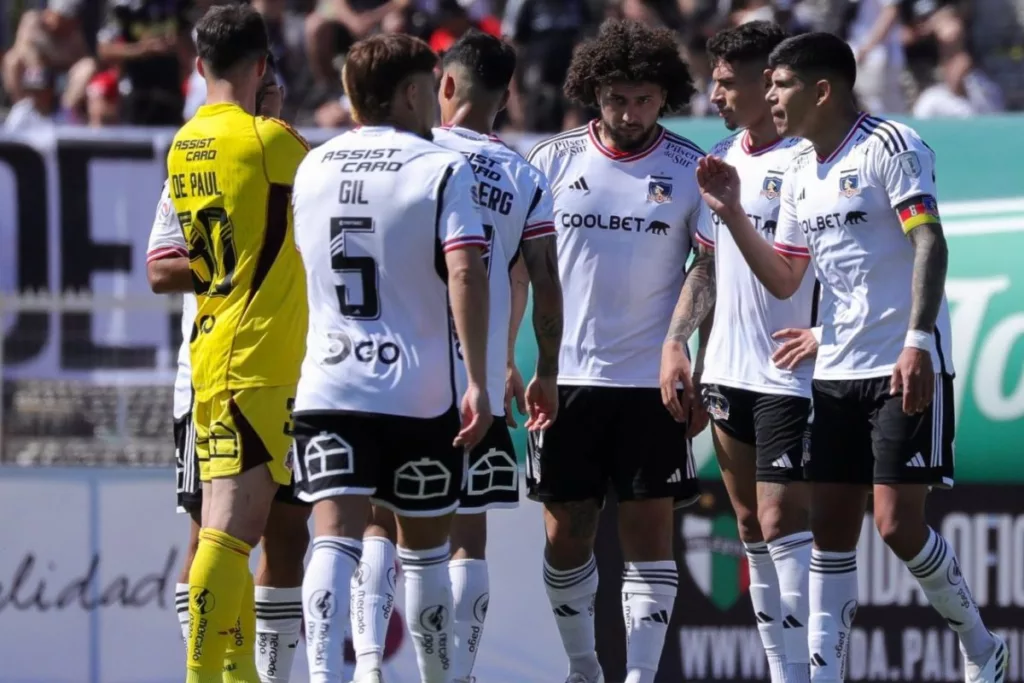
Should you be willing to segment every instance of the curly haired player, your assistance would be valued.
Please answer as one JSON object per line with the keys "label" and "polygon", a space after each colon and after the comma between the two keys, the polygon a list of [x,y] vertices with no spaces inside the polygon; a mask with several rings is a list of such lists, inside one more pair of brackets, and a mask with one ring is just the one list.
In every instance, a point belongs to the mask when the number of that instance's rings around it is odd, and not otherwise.
{"label": "curly haired player", "polygon": [[568,683],[597,683],[605,679],[595,651],[594,608],[598,579],[593,550],[599,511],[610,486],[617,497],[620,541],[625,562],[622,588],[627,640],[627,683],[651,683],[654,679],[676,595],[678,576],[672,553],[673,507],[691,502],[699,495],[689,440],[707,425],[707,417],[695,397],[688,365],[678,373],[683,392],[675,415],[665,409],[659,387],[660,349],[669,326],[703,208],[693,172],[704,152],[690,141],[669,132],[658,124],[659,116],[684,108],[693,92],[692,79],[671,32],[628,21],[608,21],[597,36],[577,49],[564,87],[567,97],[600,110],[600,119],[538,143],[527,159],[548,176],[553,192],[559,271],[564,293],[564,328],[559,355],[559,419],[545,430],[533,432],[527,472],[531,497],[544,503],[547,540],[543,576],[569,663]]}

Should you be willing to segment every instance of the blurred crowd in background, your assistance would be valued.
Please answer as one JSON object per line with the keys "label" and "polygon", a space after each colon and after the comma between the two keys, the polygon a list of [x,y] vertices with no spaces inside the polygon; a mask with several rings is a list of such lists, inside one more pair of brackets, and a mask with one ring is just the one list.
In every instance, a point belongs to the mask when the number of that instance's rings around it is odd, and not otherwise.
{"label": "blurred crowd in background", "polygon": [[[339,78],[347,49],[356,40],[376,32],[407,32],[425,39],[439,54],[471,27],[504,37],[515,45],[521,58],[510,103],[499,124],[502,129],[546,133],[578,125],[592,114],[569,105],[561,92],[574,45],[591,34],[606,17],[626,17],[675,30],[699,88],[686,114],[697,117],[715,115],[707,98],[711,69],[704,52],[705,41],[721,28],[759,19],[775,20],[794,31],[825,30],[842,35],[854,49],[859,65],[857,92],[865,109],[878,114],[909,114],[919,117],[965,117],[1024,108],[1024,0],[250,0],[266,20],[286,105],[285,116],[300,126],[342,127],[352,123]],[[0,4],[0,54],[2,58],[1,116],[8,131],[56,124],[100,127],[114,125],[177,126],[193,114],[205,97],[205,85],[194,69],[193,24],[210,5],[228,0],[3,0]]]}

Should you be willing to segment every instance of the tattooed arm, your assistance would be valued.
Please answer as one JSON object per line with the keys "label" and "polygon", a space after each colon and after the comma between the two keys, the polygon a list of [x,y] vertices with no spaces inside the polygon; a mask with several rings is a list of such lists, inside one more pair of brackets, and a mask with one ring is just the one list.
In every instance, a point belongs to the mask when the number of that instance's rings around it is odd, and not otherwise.
{"label": "tattooed arm", "polygon": [[917,227],[906,233],[915,250],[912,281],[912,299],[909,329],[920,331],[932,335],[944,295],[948,262],[948,249],[941,225],[937,223],[928,223]]}
{"label": "tattooed arm", "polygon": [[[716,296],[716,278],[714,252],[701,244],[684,282],[673,314],[665,341],[686,345],[694,332],[707,320],[711,321],[710,314],[714,307]],[[701,334],[701,345],[707,342],[705,335]],[[710,322],[703,329],[710,333]]]}
{"label": "tattooed arm", "polygon": [[559,357],[563,328],[563,307],[562,292],[559,275],[555,235],[550,235],[529,240],[523,242],[521,251],[533,290],[533,311],[532,320],[538,348],[538,356],[536,372],[538,377],[556,377],[559,369]]}

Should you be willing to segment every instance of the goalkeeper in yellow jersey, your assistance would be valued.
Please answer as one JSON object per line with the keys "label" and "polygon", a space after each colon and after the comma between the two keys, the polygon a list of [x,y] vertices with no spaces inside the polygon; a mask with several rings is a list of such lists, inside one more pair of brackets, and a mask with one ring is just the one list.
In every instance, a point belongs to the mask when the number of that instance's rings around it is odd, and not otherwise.
{"label": "goalkeeper in yellow jersey", "polygon": [[253,648],[255,625],[252,578],[248,566],[250,551],[262,534],[277,487],[289,484],[290,409],[304,352],[307,317],[304,270],[293,240],[291,193],[295,172],[308,147],[296,133],[280,120],[252,116],[267,60],[268,36],[262,17],[246,4],[213,7],[196,25],[197,67],[207,83],[207,103],[177,132],[168,156],[168,176],[172,201],[189,247],[190,267],[197,297],[197,312],[190,342],[195,398],[193,417],[204,502],[199,545],[189,576],[189,628],[186,683],[258,683]]}

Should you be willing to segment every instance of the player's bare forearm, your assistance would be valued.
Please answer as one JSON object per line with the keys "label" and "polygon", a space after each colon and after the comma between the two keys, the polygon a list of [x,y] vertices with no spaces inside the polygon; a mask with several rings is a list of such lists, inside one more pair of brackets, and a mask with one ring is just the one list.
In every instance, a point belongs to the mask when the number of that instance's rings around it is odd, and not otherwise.
{"label": "player's bare forearm", "polygon": [[486,387],[486,352],[489,312],[489,288],[486,268],[479,250],[469,248],[455,250],[446,254],[449,294],[453,316],[469,381],[480,387]]}
{"label": "player's bare forearm", "polygon": [[194,286],[187,257],[176,257],[153,260],[147,264],[147,276],[151,289],[154,293],[161,294],[185,292],[193,292]]}
{"label": "player's bare forearm", "polygon": [[552,377],[558,374],[558,362],[563,330],[563,300],[558,267],[556,241],[554,235],[526,241],[521,248],[524,262],[533,288],[533,325],[538,348],[538,356],[536,372],[539,377]]}
{"label": "player's bare forearm", "polygon": [[789,299],[798,289],[809,262],[809,258],[787,257],[777,252],[772,242],[765,239],[758,233],[746,213],[739,211],[721,217],[726,224],[734,240],[754,274],[771,294],[781,300]]}
{"label": "player's bare forearm", "polygon": [[948,263],[948,247],[940,223],[930,223],[916,227],[907,234],[915,250],[912,280],[912,302],[909,329],[932,333],[940,310],[944,294]]}
{"label": "player's bare forearm", "polygon": [[685,345],[693,334],[703,323],[713,309],[716,297],[716,278],[714,253],[700,245],[698,253],[686,277],[674,310],[666,337],[666,342],[675,342]]}
{"label": "player's bare forearm", "polygon": [[518,258],[510,272],[511,302],[511,309],[508,344],[508,363],[513,364],[515,357],[515,348],[521,323],[525,314],[529,293],[530,280],[525,263],[525,258]]}
{"label": "player's bare forearm", "polygon": [[695,362],[693,368],[693,374],[698,375],[703,373],[704,360],[708,343],[710,339],[714,318],[714,303],[709,310],[704,319],[698,327],[698,349]]}

